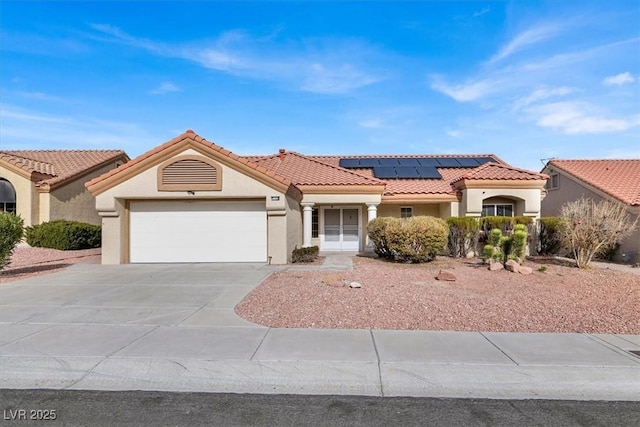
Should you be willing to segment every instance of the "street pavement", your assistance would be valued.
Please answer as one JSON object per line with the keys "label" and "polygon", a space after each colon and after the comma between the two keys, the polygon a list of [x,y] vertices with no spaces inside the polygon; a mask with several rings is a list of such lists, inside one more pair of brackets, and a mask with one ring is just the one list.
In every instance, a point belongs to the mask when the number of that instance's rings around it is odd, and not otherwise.
{"label": "street pavement", "polygon": [[[6,389],[130,390],[233,393],[435,397],[450,398],[595,400],[640,401],[640,359],[630,351],[640,351],[640,336],[633,335],[357,330],[285,329],[261,327],[235,315],[234,306],[272,272],[284,268],[259,264],[165,264],[108,266],[80,264],[61,272],[0,285],[0,387]],[[350,269],[349,261],[330,256],[324,270],[332,265],[339,269]]]}

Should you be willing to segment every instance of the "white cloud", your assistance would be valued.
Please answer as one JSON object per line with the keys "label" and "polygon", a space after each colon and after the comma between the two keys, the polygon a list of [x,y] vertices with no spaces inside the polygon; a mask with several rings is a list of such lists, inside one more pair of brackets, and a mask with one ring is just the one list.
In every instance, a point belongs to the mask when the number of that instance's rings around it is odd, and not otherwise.
{"label": "white cloud", "polygon": [[576,102],[557,102],[531,108],[529,111],[535,118],[536,124],[542,127],[556,129],[566,134],[574,135],[577,134],[588,134],[611,133],[621,132],[640,125],[640,117],[610,118],[601,113],[594,107],[588,104]]}
{"label": "white cloud", "polygon": [[151,94],[158,95],[175,92],[180,92],[181,90],[180,88],[171,82],[169,81],[165,81],[167,82],[162,82],[158,87],[150,91]]}
{"label": "white cloud", "polygon": [[489,63],[494,63],[502,60],[526,48],[527,47],[551,38],[559,33],[562,27],[554,24],[545,24],[533,27],[521,33],[516,36],[504,46],[494,55],[489,59]]}
{"label": "white cloud", "polygon": [[577,92],[578,90],[574,88],[564,86],[560,86],[562,87],[550,88],[544,87],[536,89],[532,93],[525,97],[518,99],[514,104],[514,109],[518,110],[529,105],[537,102],[551,97],[562,96]]}
{"label": "white cloud", "polygon": [[383,127],[383,123],[381,119],[379,118],[376,118],[372,119],[368,119],[359,121],[358,124],[360,127],[378,129]]}
{"label": "white cloud", "polygon": [[473,13],[472,17],[479,17],[484,15],[490,12],[490,8],[488,6],[478,11]]}
{"label": "white cloud", "polygon": [[464,135],[464,133],[460,130],[447,129],[446,131],[445,131],[447,135],[454,138],[458,138]]}
{"label": "white cloud", "polygon": [[436,76],[432,78],[431,88],[449,96],[459,102],[463,102],[474,101],[482,98],[491,93],[498,83],[498,82],[490,80],[483,80],[469,81],[463,84],[452,85],[443,81],[441,77]]}
{"label": "white cloud", "polygon": [[275,44],[273,35],[256,39],[241,30],[228,31],[211,41],[179,46],[167,45],[131,36],[120,29],[109,25],[95,24],[91,28],[111,37],[105,41],[120,43],[140,48],[161,56],[184,59],[195,62],[206,68],[246,78],[282,83],[297,90],[325,94],[345,94],[385,79],[382,72],[371,70],[370,65],[380,54],[368,45],[354,40],[324,40],[320,39],[306,40],[301,44],[287,43],[286,48]]}
{"label": "white cloud", "polygon": [[609,76],[604,79],[603,84],[607,86],[617,85],[618,86],[635,82],[636,78],[632,76],[630,72],[625,72],[614,76]]}

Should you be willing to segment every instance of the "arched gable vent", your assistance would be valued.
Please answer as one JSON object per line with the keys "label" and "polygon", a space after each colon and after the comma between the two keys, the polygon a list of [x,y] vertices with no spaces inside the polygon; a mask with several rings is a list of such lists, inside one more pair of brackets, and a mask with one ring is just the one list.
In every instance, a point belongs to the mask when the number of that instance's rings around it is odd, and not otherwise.
{"label": "arched gable vent", "polygon": [[206,191],[217,191],[222,189],[222,169],[220,165],[204,156],[186,155],[170,159],[159,166],[158,171],[158,191],[189,191],[193,190]]}

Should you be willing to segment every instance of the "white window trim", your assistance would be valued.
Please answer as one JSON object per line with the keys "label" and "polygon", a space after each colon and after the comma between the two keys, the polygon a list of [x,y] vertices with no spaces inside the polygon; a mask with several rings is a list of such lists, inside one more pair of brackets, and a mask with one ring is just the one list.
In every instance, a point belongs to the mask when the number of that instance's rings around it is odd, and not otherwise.
{"label": "white window trim", "polygon": [[513,203],[494,203],[490,204],[483,204],[482,207],[483,212],[485,208],[485,207],[489,207],[492,206],[493,208],[493,214],[488,216],[497,216],[497,206],[511,206],[511,210],[512,214],[511,217],[515,217],[515,207]]}

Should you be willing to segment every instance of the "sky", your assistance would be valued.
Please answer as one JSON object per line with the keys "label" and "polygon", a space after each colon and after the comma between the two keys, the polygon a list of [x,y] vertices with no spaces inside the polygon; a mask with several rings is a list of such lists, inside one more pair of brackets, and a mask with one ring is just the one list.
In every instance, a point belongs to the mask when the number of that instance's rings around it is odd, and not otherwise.
{"label": "sky", "polygon": [[636,0],[596,1],[585,0],[449,1],[313,1],[309,2],[135,1],[1,1],[0,6],[0,149],[124,149],[132,159],[190,129],[201,136],[240,155],[277,153],[279,148],[309,154],[495,154],[513,166],[539,171],[548,158],[640,158],[640,3]]}

